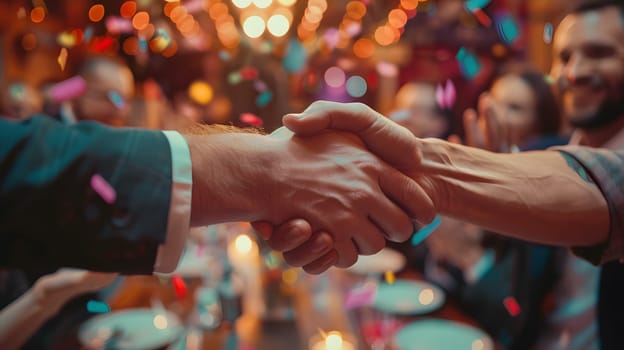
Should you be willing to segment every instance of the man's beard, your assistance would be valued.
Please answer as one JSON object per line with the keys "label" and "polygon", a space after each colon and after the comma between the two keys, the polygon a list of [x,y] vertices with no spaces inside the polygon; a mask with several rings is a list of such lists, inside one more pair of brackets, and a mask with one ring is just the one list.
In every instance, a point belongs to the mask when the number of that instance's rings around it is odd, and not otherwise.
{"label": "man's beard", "polygon": [[[570,125],[576,128],[587,131],[591,131],[602,128],[614,122],[624,116],[624,80],[620,81],[616,86],[610,86],[602,79],[596,76],[593,76],[583,83],[596,87],[604,87],[609,93],[604,101],[603,100],[594,112],[572,118],[568,118]],[[566,82],[560,81],[559,86],[560,91],[565,91],[570,85]]]}

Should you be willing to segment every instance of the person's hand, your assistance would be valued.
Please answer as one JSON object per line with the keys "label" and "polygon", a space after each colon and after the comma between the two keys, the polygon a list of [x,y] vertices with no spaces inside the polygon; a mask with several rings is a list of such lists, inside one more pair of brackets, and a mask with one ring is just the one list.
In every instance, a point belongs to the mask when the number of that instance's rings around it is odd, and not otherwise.
{"label": "person's hand", "polygon": [[111,284],[117,278],[118,274],[114,273],[104,273],[94,272],[76,269],[61,269],[56,272],[42,277],[36,281],[33,287],[33,291],[42,301],[42,303],[52,308],[60,308],[69,300],[79,295],[99,290]]}
{"label": "person's hand", "polygon": [[500,119],[504,111],[496,103],[489,94],[485,93],[480,96],[477,110],[470,108],[466,109],[463,114],[463,119],[465,135],[464,145],[479,148],[495,152],[505,152],[509,151],[509,145],[506,144],[506,140]]}

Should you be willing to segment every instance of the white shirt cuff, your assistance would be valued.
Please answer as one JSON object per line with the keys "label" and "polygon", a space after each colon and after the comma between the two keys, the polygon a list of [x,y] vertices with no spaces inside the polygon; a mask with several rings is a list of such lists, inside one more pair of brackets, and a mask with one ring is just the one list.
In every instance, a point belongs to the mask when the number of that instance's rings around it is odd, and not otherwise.
{"label": "white shirt cuff", "polygon": [[171,273],[176,268],[183,250],[185,246],[186,238],[190,228],[191,198],[192,200],[192,171],[190,151],[187,142],[181,134],[175,131],[163,131],[170,145],[172,163],[172,189],[170,207],[168,216],[166,240],[165,243],[160,245],[157,254],[156,261],[154,267],[154,272],[161,273]]}

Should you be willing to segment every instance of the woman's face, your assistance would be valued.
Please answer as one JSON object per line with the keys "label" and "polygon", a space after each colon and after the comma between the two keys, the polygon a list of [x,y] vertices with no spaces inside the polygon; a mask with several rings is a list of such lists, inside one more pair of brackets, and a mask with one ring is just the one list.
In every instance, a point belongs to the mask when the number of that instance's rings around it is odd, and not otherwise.
{"label": "woman's face", "polygon": [[523,145],[529,138],[535,134],[535,128],[537,120],[536,105],[536,99],[534,93],[529,85],[521,78],[515,75],[508,74],[503,76],[495,81],[490,90],[489,96],[495,110],[498,121],[501,128],[501,133],[510,145]]}

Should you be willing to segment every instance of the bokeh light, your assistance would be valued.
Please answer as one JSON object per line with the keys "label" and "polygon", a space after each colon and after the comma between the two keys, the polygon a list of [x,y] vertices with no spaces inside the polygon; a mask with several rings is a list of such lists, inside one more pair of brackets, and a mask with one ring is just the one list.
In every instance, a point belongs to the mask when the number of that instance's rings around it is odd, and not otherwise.
{"label": "bokeh light", "polygon": [[279,3],[284,6],[291,6],[296,3],[297,0],[278,0]]}
{"label": "bokeh light", "polygon": [[375,48],[373,43],[370,39],[366,38],[360,38],[355,42],[353,46],[354,55],[360,58],[367,58],[371,57],[374,53]]}
{"label": "bokeh light", "polygon": [[167,328],[168,327],[168,323],[167,319],[164,315],[160,314],[159,314],[155,316],[153,322],[154,327],[160,330],[163,330]]}
{"label": "bokeh light", "polygon": [[388,16],[388,21],[389,25],[395,28],[400,28],[404,26],[407,22],[407,15],[403,10],[399,9],[395,9],[391,11],[390,12]]}
{"label": "bokeh light", "polygon": [[284,15],[280,14],[272,15],[267,22],[267,27],[269,32],[273,35],[277,37],[281,37],[285,35],[288,31],[290,27],[290,23],[288,19]]}
{"label": "bokeh light", "polygon": [[263,9],[268,7],[272,4],[272,0],[252,0],[252,1],[256,7]]}
{"label": "bokeh light", "polygon": [[30,15],[31,21],[34,23],[40,23],[45,19],[46,13],[44,8],[39,6],[32,9]]}
{"label": "bokeh light", "polygon": [[241,234],[236,237],[235,242],[235,247],[237,251],[244,254],[248,254],[252,249],[252,242],[250,238],[250,237],[245,234]]}
{"label": "bokeh light", "polygon": [[359,98],[366,94],[367,90],[367,84],[364,78],[357,76],[352,76],[347,80],[346,85],[347,93],[351,96],[355,98]]}
{"label": "bokeh light", "polygon": [[250,6],[252,2],[251,0],[232,0],[232,4],[238,8],[242,9],[246,8]]}
{"label": "bokeh light", "polygon": [[331,87],[337,88],[343,86],[345,82],[346,77],[344,71],[338,67],[334,66],[326,70],[324,77],[326,84]]}
{"label": "bokeh light", "polygon": [[[137,8],[136,3],[135,1],[125,1],[120,7],[120,15],[125,18],[132,18],[132,17],[136,12]],[[169,3],[168,2],[165,6],[166,9],[169,5]]]}
{"label": "bokeh light", "polygon": [[138,30],[140,30],[144,29],[148,26],[150,18],[149,14],[144,11],[142,11],[135,14],[132,20],[133,27]]}
{"label": "bokeh light", "polygon": [[375,39],[380,45],[385,46],[390,45],[394,40],[395,35],[394,32],[390,26],[384,25],[377,28],[374,34]]}
{"label": "bokeh light", "polygon": [[89,19],[93,22],[99,22],[104,17],[105,13],[105,9],[103,5],[101,4],[94,4],[89,10],[88,15]]}
{"label": "bokeh light", "polygon": [[210,85],[203,81],[194,81],[189,87],[188,93],[190,98],[197,103],[201,105],[206,105],[212,100],[213,96],[213,90]]}
{"label": "bokeh light", "polygon": [[244,20],[243,25],[243,30],[246,35],[251,38],[257,38],[261,36],[265,31],[266,25],[263,19],[259,16],[250,16]]}
{"label": "bokeh light", "polygon": [[434,293],[432,289],[428,288],[427,288],[425,289],[424,289],[419,293],[418,298],[419,302],[423,305],[430,305],[434,300]]}
{"label": "bokeh light", "polygon": [[342,336],[339,332],[335,331],[331,331],[327,336],[325,340],[325,349],[330,350],[338,350],[343,349],[343,341]]}

